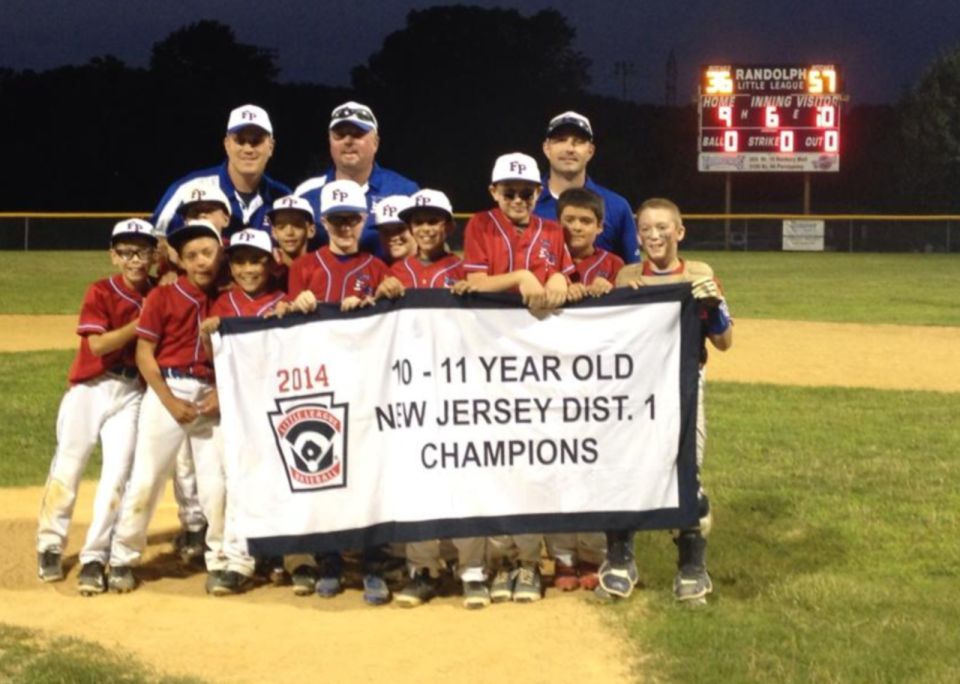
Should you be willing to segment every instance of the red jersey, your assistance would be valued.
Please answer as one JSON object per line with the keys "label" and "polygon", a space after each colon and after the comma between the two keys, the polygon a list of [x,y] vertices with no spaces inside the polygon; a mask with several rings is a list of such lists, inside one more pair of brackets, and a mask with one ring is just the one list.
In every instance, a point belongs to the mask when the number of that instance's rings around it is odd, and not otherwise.
{"label": "red jersey", "polygon": [[254,298],[249,295],[240,288],[236,286],[220,294],[221,295],[211,304],[210,315],[222,317],[261,317],[275,307],[277,303],[285,298],[285,293],[275,290],[266,292]]}
{"label": "red jersey", "polygon": [[302,255],[291,262],[286,272],[286,291],[292,298],[308,288],[314,271],[319,267],[319,250]]}
{"label": "red jersey", "polygon": [[101,356],[96,356],[90,351],[88,335],[100,334],[121,328],[141,316],[145,295],[126,286],[121,274],[117,274],[110,278],[97,281],[90,285],[84,297],[76,331],[81,338],[80,346],[69,371],[68,379],[71,384],[81,383],[94,378],[118,366],[136,368],[135,356],[136,340],[133,340],[122,348]]}
{"label": "red jersey", "polygon": [[612,284],[615,282],[617,274],[624,265],[624,261],[618,256],[600,248],[596,248],[593,254],[575,263],[576,273],[571,277],[572,281],[588,286],[592,284],[596,278],[603,278]]}
{"label": "red jersey", "polygon": [[415,255],[411,255],[400,261],[396,262],[391,266],[390,274],[399,279],[405,288],[417,289],[422,288],[450,288],[456,281],[465,279],[465,273],[462,259],[452,254],[444,253],[441,257],[431,263],[424,263]]}
{"label": "red jersey", "polygon": [[[346,256],[334,255],[327,245],[306,257],[312,257],[315,263],[308,287],[314,294],[319,302],[332,303],[340,302],[348,296],[364,297],[373,296],[378,286],[389,273],[389,268],[378,258],[370,254],[362,252]],[[297,262],[291,268],[290,278],[293,282],[293,268]],[[292,288],[290,294],[294,295]]]}
{"label": "red jersey", "polygon": [[137,329],[137,336],[156,343],[155,357],[160,368],[170,368],[205,379],[213,379],[213,361],[208,358],[200,337],[200,322],[210,316],[211,300],[208,295],[190,282],[186,276],[181,276],[175,283],[154,289],[146,299]]}
{"label": "red jersey", "polygon": [[464,268],[467,273],[485,273],[489,275],[498,275],[524,269],[531,271],[544,285],[549,277],[558,272],[568,276],[576,270],[565,242],[562,228],[556,223],[533,215],[528,226],[521,232],[498,207],[489,211],[474,214],[466,225],[464,243]]}

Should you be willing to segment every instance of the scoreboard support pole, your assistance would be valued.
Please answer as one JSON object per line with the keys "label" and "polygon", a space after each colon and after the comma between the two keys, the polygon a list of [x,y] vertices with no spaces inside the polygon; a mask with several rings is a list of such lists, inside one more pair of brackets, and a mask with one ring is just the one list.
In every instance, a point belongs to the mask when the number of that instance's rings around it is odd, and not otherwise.
{"label": "scoreboard support pole", "polygon": [[803,214],[808,215],[810,214],[811,198],[811,176],[809,172],[805,172],[804,175],[803,202]]}
{"label": "scoreboard support pole", "polygon": [[730,215],[732,212],[732,174],[728,171],[725,175],[725,193],[724,210],[725,214],[724,225],[724,247],[725,251],[731,251],[731,226]]}

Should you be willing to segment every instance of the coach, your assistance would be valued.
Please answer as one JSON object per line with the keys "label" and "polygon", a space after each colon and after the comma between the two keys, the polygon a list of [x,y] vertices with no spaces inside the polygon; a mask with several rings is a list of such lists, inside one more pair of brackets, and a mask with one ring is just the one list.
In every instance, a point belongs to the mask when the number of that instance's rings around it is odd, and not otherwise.
{"label": "coach", "polygon": [[547,126],[546,138],[543,143],[543,151],[549,163],[549,175],[543,179],[543,188],[533,213],[543,218],[557,221],[557,198],[567,188],[584,188],[594,191],[602,197],[604,202],[604,220],[603,230],[596,240],[596,245],[619,256],[627,263],[638,262],[640,255],[635,223],[629,203],[620,195],[595,183],[587,174],[586,168],[595,153],[594,134],[588,118],[574,111],[567,111],[552,118]]}
{"label": "coach", "polygon": [[229,115],[224,143],[227,159],[222,165],[195,171],[174,182],[164,194],[151,219],[158,233],[166,235],[183,224],[177,210],[182,201],[179,189],[190,181],[205,180],[218,185],[231,203],[231,217],[229,226],[224,230],[224,238],[247,227],[269,231],[266,216],[275,199],[291,193],[289,188],[266,175],[265,170],[275,148],[272,125],[267,111],[257,106],[250,104],[235,108]]}
{"label": "coach", "polygon": [[[319,203],[320,189],[326,182],[334,180],[354,180],[365,192],[368,211],[368,219],[360,239],[360,250],[385,258],[374,222],[373,205],[390,195],[411,195],[419,190],[419,186],[409,179],[376,163],[375,159],[380,143],[378,122],[373,112],[368,106],[352,101],[341,104],[332,111],[328,131],[330,153],[332,164],[325,175],[308,179],[299,185],[293,192],[308,199],[314,208],[315,216],[320,217],[322,213]],[[320,245],[327,243],[327,233],[318,222],[317,233]]]}

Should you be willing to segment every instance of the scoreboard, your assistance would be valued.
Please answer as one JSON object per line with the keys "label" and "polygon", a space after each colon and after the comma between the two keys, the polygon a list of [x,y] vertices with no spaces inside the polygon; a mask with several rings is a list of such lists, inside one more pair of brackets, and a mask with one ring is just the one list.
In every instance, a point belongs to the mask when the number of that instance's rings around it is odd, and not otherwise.
{"label": "scoreboard", "polygon": [[809,65],[711,65],[702,68],[699,92],[699,116],[698,167],[701,172],[835,172],[839,170],[841,143],[841,104],[846,98],[842,95],[839,68],[830,64]]}

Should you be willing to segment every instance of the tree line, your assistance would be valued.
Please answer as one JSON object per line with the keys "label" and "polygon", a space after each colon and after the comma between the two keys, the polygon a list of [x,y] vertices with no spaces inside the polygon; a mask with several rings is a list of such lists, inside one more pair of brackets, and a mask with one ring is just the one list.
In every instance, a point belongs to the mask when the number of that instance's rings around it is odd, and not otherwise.
{"label": "tree line", "polygon": [[[0,211],[150,211],[169,182],[189,171],[223,159],[222,140],[228,111],[248,101],[266,107],[273,120],[278,145],[268,173],[292,186],[328,166],[326,128],[332,107],[351,98],[371,105],[380,120],[382,144],[377,160],[426,186],[445,190],[459,212],[477,210],[490,204],[486,189],[494,158],[515,149],[532,154],[545,165],[540,149],[548,119],[559,112],[574,108],[592,119],[598,150],[589,173],[634,203],[653,195],[670,196],[689,212],[723,211],[723,175],[697,172],[697,108],[693,101],[672,107],[635,103],[589,93],[589,60],[573,48],[575,30],[561,13],[547,9],[526,17],[515,10],[456,6],[411,11],[404,27],[387,36],[380,49],[351,71],[351,88],[280,82],[276,52],[239,42],[229,26],[208,19],[183,27],[153,45],[148,68],[132,68],[111,55],[42,72],[0,69],[0,125],[6,133],[7,172],[0,188]],[[841,171],[813,177],[814,212],[898,212],[955,211],[960,209],[960,49],[940,56],[912,89],[896,105],[848,106],[844,113]],[[734,211],[800,211],[802,192],[801,174],[735,174]]]}

